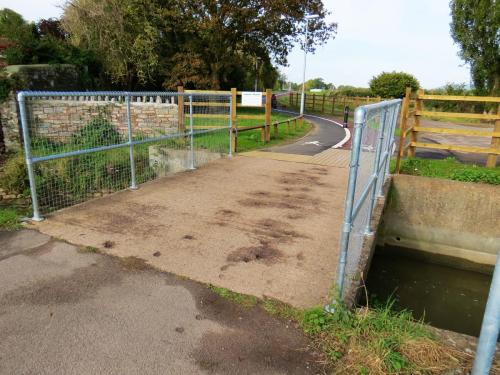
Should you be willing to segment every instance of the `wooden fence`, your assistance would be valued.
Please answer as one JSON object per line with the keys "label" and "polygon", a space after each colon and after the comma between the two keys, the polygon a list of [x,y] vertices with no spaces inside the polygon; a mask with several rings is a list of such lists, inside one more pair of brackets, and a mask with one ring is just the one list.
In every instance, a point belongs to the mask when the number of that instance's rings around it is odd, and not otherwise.
{"label": "wooden fence", "polygon": [[[382,97],[363,97],[355,96],[357,97],[342,96],[331,94],[327,94],[305,93],[304,102],[304,110],[307,111],[318,112],[323,114],[338,115],[342,115],[345,107],[349,106],[351,114],[355,108],[361,105],[380,102]],[[292,108],[300,108],[301,98],[301,93],[297,92],[290,92],[288,95],[288,106]]]}
{"label": "wooden fence", "polygon": [[[411,99],[411,89],[407,88],[405,96],[403,100],[401,112],[399,148],[398,151],[396,167],[396,173],[400,172],[401,161],[404,156],[414,157],[418,148],[432,149],[484,154],[488,155],[486,163],[487,167],[496,167],[497,156],[500,154],[500,97],[464,96],[430,95],[426,95],[423,90],[418,90],[416,94],[414,107],[410,105]],[[497,114],[475,113],[445,112],[429,111],[425,109],[425,101],[432,101],[454,101],[488,103],[498,103]],[[428,127],[421,126],[421,118],[425,117],[474,119],[494,121],[493,131],[481,130],[469,130],[448,128]],[[490,138],[490,147],[481,147],[465,145],[460,145],[451,143],[445,144],[420,142],[418,139],[421,133],[448,135],[475,136]]]}
{"label": "wooden fence", "polygon": [[[252,108],[248,106],[244,106],[238,101],[238,97],[243,94],[234,87],[229,91],[223,91],[213,90],[209,91],[199,90],[185,90],[182,86],[178,86],[178,92],[192,93],[225,94],[231,94],[231,104],[227,103],[207,103],[197,102],[196,105],[219,106],[227,106],[232,105],[232,132],[232,150],[237,153],[238,143],[238,134],[242,132],[249,131],[257,129],[261,129],[261,141],[265,143],[271,140],[271,127],[274,127],[273,137],[278,137],[278,126],[286,124],[286,133],[288,134],[292,122],[295,130],[298,124],[302,129],[303,123],[303,116],[298,116],[285,120],[274,122],[271,121],[272,109],[272,96],[273,94],[271,89],[267,89],[262,94],[265,98],[263,105],[254,107],[253,108],[264,108],[264,114],[238,114],[238,108]],[[250,126],[238,126],[239,120],[252,120],[263,121],[259,124]],[[184,111],[179,111],[179,129],[182,130],[184,126]],[[179,96],[179,106],[183,105],[184,97]],[[200,116],[208,116],[204,114]]]}

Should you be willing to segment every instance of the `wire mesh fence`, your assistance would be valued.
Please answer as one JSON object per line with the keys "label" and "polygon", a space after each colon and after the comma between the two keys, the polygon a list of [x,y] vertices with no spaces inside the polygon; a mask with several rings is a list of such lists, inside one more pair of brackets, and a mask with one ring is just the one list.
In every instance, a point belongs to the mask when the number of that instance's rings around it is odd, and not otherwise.
{"label": "wire mesh fence", "polygon": [[342,296],[345,290],[350,289],[351,284],[357,277],[358,268],[364,241],[373,234],[372,221],[375,205],[377,198],[383,196],[383,186],[389,171],[390,158],[395,149],[394,136],[401,104],[401,100],[397,99],[359,107],[355,111],[354,125],[355,129],[352,146],[348,186],[344,214],[344,219],[341,237],[339,266],[337,272],[337,292]]}
{"label": "wire mesh fence", "polygon": [[33,205],[33,219],[38,220],[46,213],[127,188],[137,188],[138,184],[153,180],[170,174],[195,168],[209,162],[231,154],[230,130],[231,124],[231,95],[213,94],[186,94],[162,92],[138,93],[112,92],[23,92],[18,95],[26,159],[29,174]]}

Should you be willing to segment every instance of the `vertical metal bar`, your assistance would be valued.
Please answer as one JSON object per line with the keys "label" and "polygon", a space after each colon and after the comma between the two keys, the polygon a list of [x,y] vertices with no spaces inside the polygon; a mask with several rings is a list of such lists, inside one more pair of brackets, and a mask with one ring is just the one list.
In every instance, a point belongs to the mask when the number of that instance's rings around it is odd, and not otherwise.
{"label": "vertical metal bar", "polygon": [[390,174],[390,163],[393,150],[395,126],[396,126],[398,115],[399,115],[400,103],[393,107],[392,116],[390,116],[390,123],[388,135],[386,151],[387,155],[384,162],[385,164],[384,168],[381,169],[382,173],[382,177],[379,184],[378,192],[378,196],[382,197],[384,192],[383,189],[386,176]]}
{"label": "vertical metal bar", "polygon": [[231,95],[230,98],[230,103],[229,109],[230,107],[229,120],[229,158],[232,158],[233,154],[232,146],[233,142],[232,143],[233,131],[233,95]]}
{"label": "vertical metal bar", "polygon": [[130,93],[125,93],[126,97],[126,105],[127,121],[128,133],[129,153],[131,173],[131,180],[130,189],[137,189],[135,169],[134,150],[132,130],[131,115],[131,102],[130,104],[131,98]]}
{"label": "vertical metal bar", "polygon": [[32,221],[40,221],[44,219],[40,214],[37,194],[35,177],[33,168],[30,139],[28,126],[27,119],[25,101],[25,92],[20,92],[17,96],[20,112],[22,130],[24,147],[25,157],[27,168],[28,174],[31,193],[33,212]]}
{"label": "vertical metal bar", "polygon": [[499,336],[500,326],[500,251],[497,255],[497,260],[491,283],[489,294],[484,314],[475,358],[472,370],[472,375],[486,375],[490,373],[490,371],[496,349],[497,340]]}
{"label": "vertical metal bar", "polygon": [[337,279],[336,284],[338,296],[341,300],[343,291],[348,248],[349,242],[349,238],[352,227],[352,215],[354,204],[357,177],[358,173],[361,144],[363,129],[366,117],[366,110],[361,107],[356,109],[354,117],[354,130],[355,132],[352,146],[352,150],[348,184],[345,204],[344,215],[340,245],[340,252],[339,263],[337,269]]}
{"label": "vertical metal bar", "polygon": [[193,98],[191,94],[189,97],[189,122],[190,130],[189,128],[190,136],[190,169],[193,170],[195,169],[195,163],[194,142],[193,121]]}
{"label": "vertical metal bar", "polygon": [[384,148],[384,135],[386,120],[387,112],[387,108],[382,108],[381,112],[378,142],[376,150],[375,159],[373,166],[373,173],[372,177],[375,181],[372,187],[371,195],[369,203],[368,216],[366,225],[364,233],[366,235],[372,235],[373,233],[371,226],[371,220],[373,211],[375,204],[377,193],[378,180],[380,159]]}

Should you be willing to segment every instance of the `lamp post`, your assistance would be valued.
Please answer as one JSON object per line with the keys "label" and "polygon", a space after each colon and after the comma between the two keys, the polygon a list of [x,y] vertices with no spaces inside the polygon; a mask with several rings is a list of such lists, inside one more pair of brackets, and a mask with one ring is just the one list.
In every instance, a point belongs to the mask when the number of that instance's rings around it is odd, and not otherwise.
{"label": "lamp post", "polygon": [[258,86],[258,62],[260,59],[261,58],[257,57],[255,59],[255,76],[254,91],[257,92]]}
{"label": "lamp post", "polygon": [[308,36],[309,20],[314,19],[319,17],[319,15],[306,15],[305,18],[306,22],[306,26],[304,42],[304,53],[303,74],[303,78],[302,87],[301,98],[300,115],[303,115],[304,111],[305,99],[305,90],[306,68],[307,48],[308,42],[307,44]]}

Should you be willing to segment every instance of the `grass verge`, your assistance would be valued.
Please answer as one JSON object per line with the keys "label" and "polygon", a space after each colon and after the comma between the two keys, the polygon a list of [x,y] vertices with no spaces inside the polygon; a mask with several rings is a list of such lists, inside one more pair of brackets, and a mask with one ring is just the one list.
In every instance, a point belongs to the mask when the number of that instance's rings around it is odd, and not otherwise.
{"label": "grass verge", "polygon": [[243,132],[238,133],[238,144],[237,151],[242,152],[265,148],[291,142],[304,136],[311,130],[312,126],[309,122],[304,122],[302,129],[298,124],[296,130],[293,129],[293,125],[290,125],[290,129],[288,133],[286,131],[286,125],[284,124],[278,126],[278,133],[276,137],[274,134],[274,127],[271,125],[271,140],[268,142],[261,142],[261,131],[260,129]]}
{"label": "grass verge", "polygon": [[350,310],[342,306],[335,306],[335,313],[328,313],[322,306],[305,310],[296,309],[284,303],[270,299],[260,300],[254,297],[233,292],[224,288],[210,286],[211,290],[224,297],[247,308],[260,307],[272,315],[288,321],[293,321],[310,337],[316,348],[323,356],[324,363],[333,369],[333,374],[440,374],[450,370],[470,368],[471,357],[441,343],[431,332],[426,325],[413,319],[410,312],[406,311],[399,312],[393,311],[391,304],[371,309],[365,308]]}
{"label": "grass verge", "polygon": [[[461,163],[454,158],[448,158],[440,160],[417,158],[409,158],[402,160],[400,173],[405,174],[420,176],[439,178],[467,182],[484,183],[498,185],[500,184],[500,168],[488,168],[481,166]],[[393,171],[395,167],[395,161],[392,161],[391,164]]]}

